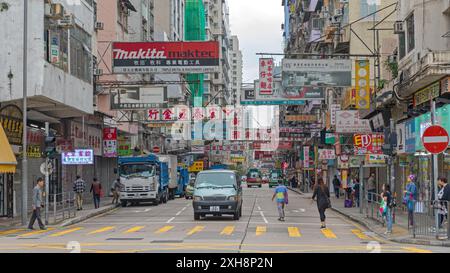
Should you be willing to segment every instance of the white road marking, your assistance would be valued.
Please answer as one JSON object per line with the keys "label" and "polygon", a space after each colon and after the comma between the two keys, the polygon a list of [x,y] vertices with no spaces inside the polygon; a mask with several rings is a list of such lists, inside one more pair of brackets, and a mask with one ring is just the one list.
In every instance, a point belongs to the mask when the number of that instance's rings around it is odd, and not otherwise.
{"label": "white road marking", "polygon": [[303,214],[306,210],[304,209],[300,209],[300,210]]}
{"label": "white road marking", "polygon": [[170,223],[176,218],[174,217],[173,217],[169,219],[166,223]]}
{"label": "white road marking", "polygon": [[147,209],[145,209],[144,212],[147,212],[153,209],[149,208]]}
{"label": "white road marking", "polygon": [[261,210],[260,212],[261,216],[266,224],[268,224],[268,222],[265,216],[264,215],[264,214]]}

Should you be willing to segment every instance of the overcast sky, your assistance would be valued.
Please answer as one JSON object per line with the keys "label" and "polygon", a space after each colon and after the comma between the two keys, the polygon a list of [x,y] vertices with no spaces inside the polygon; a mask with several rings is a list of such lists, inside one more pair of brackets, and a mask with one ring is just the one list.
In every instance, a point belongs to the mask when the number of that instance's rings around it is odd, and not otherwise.
{"label": "overcast sky", "polygon": [[228,0],[230,11],[230,23],[232,35],[237,35],[240,41],[240,47],[243,53],[243,83],[251,83],[258,78],[258,57],[254,54],[259,52],[270,53],[282,53],[282,36],[281,25],[284,19],[284,11],[281,5],[281,0]]}

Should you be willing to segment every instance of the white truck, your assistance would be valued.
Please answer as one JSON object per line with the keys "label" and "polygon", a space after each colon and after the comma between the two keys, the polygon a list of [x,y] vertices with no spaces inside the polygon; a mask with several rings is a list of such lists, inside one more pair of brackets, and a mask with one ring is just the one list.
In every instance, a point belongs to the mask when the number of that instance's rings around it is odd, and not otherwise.
{"label": "white truck", "polygon": [[169,192],[169,200],[171,200],[175,199],[175,195],[178,188],[177,169],[178,163],[177,156],[175,155],[157,155],[159,160],[159,161],[167,163],[168,167],[169,177],[169,184],[168,188]]}

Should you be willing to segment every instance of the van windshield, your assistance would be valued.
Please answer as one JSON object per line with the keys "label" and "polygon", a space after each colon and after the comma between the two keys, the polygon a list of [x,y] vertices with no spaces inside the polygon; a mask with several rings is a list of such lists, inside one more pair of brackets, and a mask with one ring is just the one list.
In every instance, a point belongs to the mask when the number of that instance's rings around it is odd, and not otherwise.
{"label": "van windshield", "polygon": [[205,174],[200,174],[197,176],[196,183],[196,188],[206,188],[213,187],[211,188],[224,187],[235,187],[236,185],[236,179],[235,174],[229,173],[203,173]]}
{"label": "van windshield", "polygon": [[155,165],[149,164],[126,164],[120,166],[120,176],[125,177],[150,177],[155,176],[156,169]]}

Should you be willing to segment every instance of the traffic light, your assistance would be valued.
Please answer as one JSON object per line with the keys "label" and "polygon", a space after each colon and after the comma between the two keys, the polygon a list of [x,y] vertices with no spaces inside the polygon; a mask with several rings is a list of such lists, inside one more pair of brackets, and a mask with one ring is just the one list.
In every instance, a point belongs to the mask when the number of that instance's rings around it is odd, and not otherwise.
{"label": "traffic light", "polygon": [[45,142],[44,157],[52,159],[55,158],[56,154],[57,154],[56,145],[56,138],[51,132],[49,135],[45,137]]}

